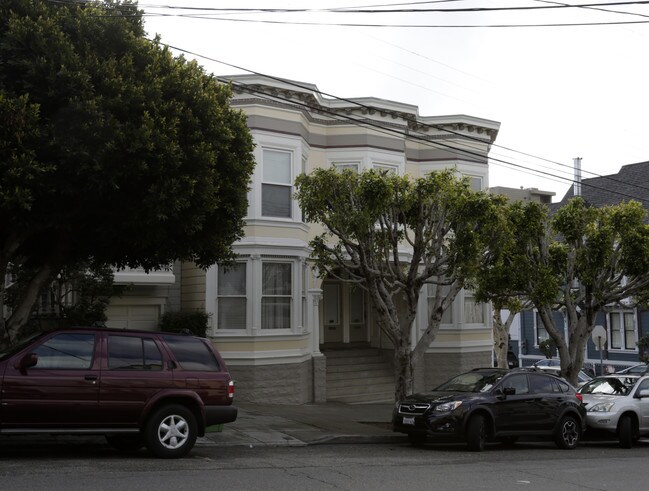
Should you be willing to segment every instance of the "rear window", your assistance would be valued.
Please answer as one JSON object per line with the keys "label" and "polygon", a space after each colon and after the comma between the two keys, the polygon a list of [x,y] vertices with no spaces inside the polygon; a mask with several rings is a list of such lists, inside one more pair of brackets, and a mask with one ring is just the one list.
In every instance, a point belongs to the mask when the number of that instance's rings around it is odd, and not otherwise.
{"label": "rear window", "polygon": [[108,338],[109,368],[112,370],[161,370],[163,365],[161,353],[153,339],[131,336],[110,335]]}
{"label": "rear window", "polygon": [[204,342],[199,339],[191,337],[173,336],[163,336],[163,337],[182,369],[189,370],[214,371],[221,371],[217,360],[210,348]]}

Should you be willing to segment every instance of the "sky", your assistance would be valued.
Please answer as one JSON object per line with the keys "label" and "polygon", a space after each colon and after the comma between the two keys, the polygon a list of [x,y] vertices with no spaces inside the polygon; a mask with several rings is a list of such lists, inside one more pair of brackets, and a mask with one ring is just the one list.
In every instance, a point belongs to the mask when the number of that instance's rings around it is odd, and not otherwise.
{"label": "sky", "polygon": [[[649,1],[615,6],[605,0],[568,0],[561,2],[543,0],[448,0],[407,2],[403,0],[165,0],[160,4],[139,0],[149,36],[159,35],[163,43],[191,53],[184,57],[197,60],[210,74],[228,75],[252,72],[314,84],[323,93],[342,98],[376,97],[418,106],[420,116],[468,115],[500,122],[501,128],[490,155],[490,186],[523,187],[555,192],[554,202],[560,200],[574,179],[573,159],[580,156],[583,178],[617,173],[621,166],[649,160],[649,61]],[[460,12],[376,12],[384,10],[466,9]],[[330,12],[341,8],[373,11],[364,13]],[[511,7],[538,7],[524,10],[502,10]],[[307,9],[302,12],[283,12],[279,9]],[[582,7],[545,9],[569,4]]]}

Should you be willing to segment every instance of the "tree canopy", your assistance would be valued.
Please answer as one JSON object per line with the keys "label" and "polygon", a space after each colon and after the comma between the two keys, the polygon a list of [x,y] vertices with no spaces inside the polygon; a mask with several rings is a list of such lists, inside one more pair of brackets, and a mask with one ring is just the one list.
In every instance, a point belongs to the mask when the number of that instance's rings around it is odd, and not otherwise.
{"label": "tree canopy", "polygon": [[[357,174],[351,171],[338,172],[334,169],[319,169],[308,175],[300,175],[296,181],[298,199],[308,221],[322,224],[326,231],[311,242],[313,259],[322,277],[328,276],[355,283],[368,292],[370,300],[377,313],[379,326],[395,346],[395,397],[399,399],[411,392],[413,385],[413,367],[418,364],[438,332],[442,317],[462,288],[470,284],[498,234],[500,218],[497,210],[500,199],[481,192],[473,192],[466,181],[458,180],[453,170],[434,172],[423,178],[416,179],[373,171]],[[434,289],[428,323],[412,350],[412,331],[422,290],[427,286]]]}
{"label": "tree canopy", "polygon": [[[646,211],[639,202],[632,202],[599,208],[591,207],[581,198],[574,198],[551,216],[547,207],[536,203],[516,204],[508,208],[508,227],[510,238],[500,255],[501,259],[496,266],[483,270],[480,293],[482,297],[503,305],[513,299],[526,299],[536,308],[547,332],[557,347],[561,361],[562,374],[574,383],[583,363],[586,344],[598,320],[598,315],[613,307],[629,308],[649,298],[649,226],[646,222]],[[564,335],[564,324],[558,325],[553,312],[564,312],[567,328],[567,339]]]}
{"label": "tree canopy", "polygon": [[231,244],[243,235],[243,218],[247,209],[247,192],[254,163],[253,145],[244,114],[229,107],[230,90],[196,64],[172,55],[159,41],[146,39],[142,16],[135,3],[124,1],[88,2],[61,2],[5,0],[0,5],[0,279],[13,264],[35,271],[24,296],[6,320],[6,335],[12,337],[27,318],[39,290],[64,266],[86,261],[123,267],[161,268],[176,259],[194,261],[202,267],[232,258]]}

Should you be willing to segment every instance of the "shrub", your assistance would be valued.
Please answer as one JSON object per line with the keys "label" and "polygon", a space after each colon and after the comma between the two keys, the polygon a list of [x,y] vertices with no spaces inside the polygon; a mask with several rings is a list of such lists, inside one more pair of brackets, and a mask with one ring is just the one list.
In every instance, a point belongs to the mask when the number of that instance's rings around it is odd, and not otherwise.
{"label": "shrub", "polygon": [[209,314],[203,311],[182,311],[180,312],[167,312],[163,315],[159,325],[160,330],[170,332],[178,333],[188,331],[195,336],[205,337],[208,326]]}

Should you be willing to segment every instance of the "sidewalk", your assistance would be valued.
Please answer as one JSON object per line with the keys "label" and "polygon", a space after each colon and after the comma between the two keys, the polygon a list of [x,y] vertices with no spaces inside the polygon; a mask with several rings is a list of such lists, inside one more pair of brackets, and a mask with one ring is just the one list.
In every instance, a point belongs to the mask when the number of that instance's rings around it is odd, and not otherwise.
{"label": "sidewalk", "polygon": [[218,446],[301,446],[319,444],[346,443],[395,443],[408,442],[405,435],[392,432],[391,427],[392,404],[354,404],[330,403],[295,405],[261,405],[250,403],[237,404],[239,410],[237,419],[234,423],[224,424],[222,432],[208,432],[205,437],[198,439],[197,445]]}

